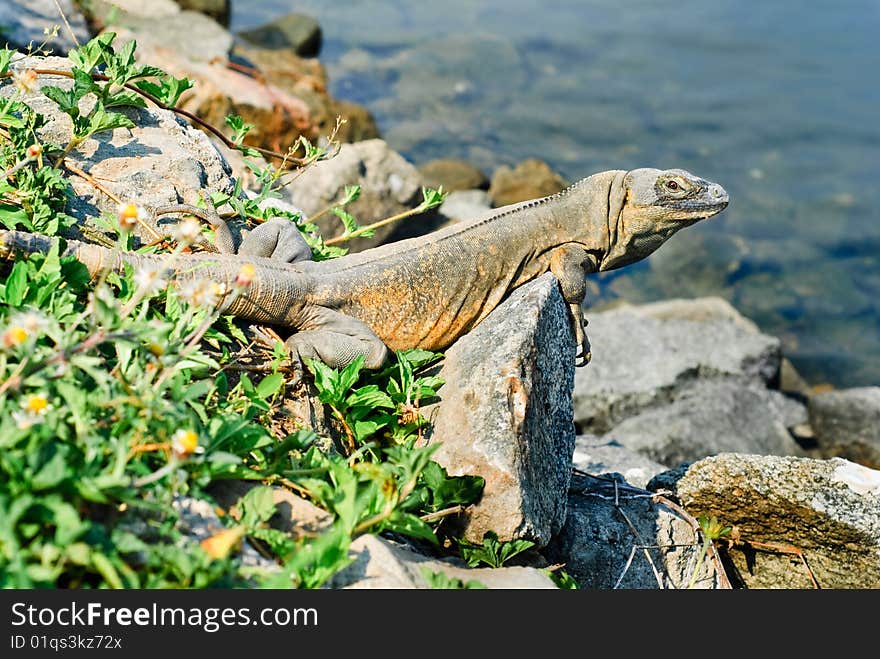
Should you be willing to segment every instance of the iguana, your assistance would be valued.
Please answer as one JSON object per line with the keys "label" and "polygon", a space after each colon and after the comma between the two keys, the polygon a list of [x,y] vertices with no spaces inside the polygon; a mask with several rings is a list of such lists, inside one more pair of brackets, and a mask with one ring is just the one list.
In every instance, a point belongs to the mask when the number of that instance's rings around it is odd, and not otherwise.
{"label": "iguana", "polygon": [[[441,351],[484,319],[512,290],[548,271],[555,275],[570,310],[578,347],[578,365],[590,360],[582,309],[588,273],[615,269],[647,257],[678,230],[722,211],[728,204],[728,193],[719,185],[679,170],[645,169],[603,171],[583,179],[558,194],[495,209],[483,215],[424,235],[326,261],[314,262],[299,230],[289,220],[273,219],[246,233],[236,254],[193,253],[178,256],[173,268],[172,279],[205,278],[230,287],[245,262],[255,267],[252,283],[240,296],[231,296],[223,311],[245,319],[295,330],[285,345],[299,359],[318,358],[333,367],[342,367],[363,355],[366,368],[379,368],[390,350],[417,348]],[[69,240],[65,253],[77,256],[94,276],[107,266],[120,270],[125,262],[137,268],[160,262],[168,255],[123,253],[96,245]],[[0,258],[22,253],[47,252],[55,239],[17,231],[0,231]]]}

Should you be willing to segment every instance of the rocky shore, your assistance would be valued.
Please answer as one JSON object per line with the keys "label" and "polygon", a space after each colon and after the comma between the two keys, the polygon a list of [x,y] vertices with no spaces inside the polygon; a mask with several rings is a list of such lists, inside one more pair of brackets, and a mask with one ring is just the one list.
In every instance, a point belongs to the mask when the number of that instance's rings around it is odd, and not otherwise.
{"label": "rocky shore", "polygon": [[[332,588],[424,588],[426,570],[496,588],[555,588],[546,571],[560,565],[583,588],[880,588],[880,386],[832,390],[805,383],[783,352],[780,340],[763,332],[722,298],[679,299],[587,309],[593,361],[584,368],[574,368],[574,341],[557,281],[549,274],[519,289],[468,335],[449,348],[438,374],[445,380],[438,403],[421,411],[433,422],[423,441],[441,446],[434,457],[453,475],[478,474],[487,480],[482,499],[453,520],[465,539],[478,542],[490,531],[504,541],[527,539],[535,545],[505,567],[476,569],[393,536],[362,536],[351,548],[356,561],[332,579]],[[340,115],[347,120],[337,136],[345,142],[336,157],[316,164],[282,191],[282,200],[310,216],[340,197],[346,185],[360,185],[363,193],[351,208],[363,225],[416,206],[424,184],[451,191],[439,211],[350,244],[354,250],[421,233],[495,207],[557,192],[569,184],[543,162],[532,160],[487,174],[465,162],[451,160],[411,163],[383,141],[368,109],[330,96],[319,59],[320,28],[304,16],[234,36],[224,27],[229,3],[140,2],[92,3],[89,15],[61,1],[74,33],[81,42],[101,28],[138,42],[139,58],[197,82],[181,99],[182,107],[220,126],[226,114],[238,114],[258,128],[248,138],[252,145],[282,150],[300,135],[320,143]],[[70,155],[118,193],[134,191],[146,204],[196,202],[196,190],[231,191],[237,181],[253,183],[240,157],[164,110],[143,109],[153,119],[141,128],[114,130],[110,141]],[[0,14],[9,42],[21,48],[43,41],[43,28],[59,22],[53,1],[10,2],[15,20]],[[285,528],[317,529],[328,513],[278,487],[288,515],[272,522]],[[71,213],[110,210],[109,203],[84,184]],[[193,534],[212,522],[212,510],[187,510]],[[65,28],[45,46],[64,53],[74,43]],[[325,215],[317,222],[327,237],[339,231],[337,219]],[[724,530],[706,547],[713,517]],[[234,483],[217,497],[233,502]],[[322,404],[314,398],[297,403],[317,410]],[[40,111],[52,115],[49,102]]]}

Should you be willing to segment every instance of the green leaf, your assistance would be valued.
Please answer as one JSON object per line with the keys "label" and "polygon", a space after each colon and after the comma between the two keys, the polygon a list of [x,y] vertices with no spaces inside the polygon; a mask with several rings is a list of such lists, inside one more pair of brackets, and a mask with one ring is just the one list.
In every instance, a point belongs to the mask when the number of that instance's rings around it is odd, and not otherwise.
{"label": "green leaf", "polygon": [[96,106],[88,118],[88,124],[85,135],[81,135],[78,137],[90,136],[101,131],[124,127],[131,128],[135,126],[133,122],[123,114],[114,112],[106,112],[100,104],[96,104]]}
{"label": "green leaf", "polygon": [[31,232],[33,229],[29,216],[25,210],[16,206],[8,204],[0,204],[0,221],[8,230],[15,230],[22,226]]}
{"label": "green leaf", "polygon": [[75,118],[79,116],[78,102],[78,98],[73,90],[68,91],[56,86],[43,86],[40,91],[57,104],[61,111]]}
{"label": "green leaf", "polygon": [[87,73],[91,73],[96,66],[104,59],[110,45],[117,35],[113,32],[105,32],[100,34],[82,46],[70,52],[68,57],[73,63],[75,67],[80,69]]}
{"label": "green leaf", "polygon": [[343,208],[336,206],[331,209],[331,212],[341,220],[345,229],[345,234],[353,233],[359,229],[360,227],[355,217],[350,213],[344,210]]}
{"label": "green leaf", "polygon": [[17,52],[8,48],[2,48],[0,51],[0,74],[6,73],[9,69],[9,64],[13,55]]}
{"label": "green leaf", "polygon": [[276,511],[276,506],[274,502],[272,487],[259,486],[251,489],[239,499],[237,505],[241,512],[241,516],[240,523],[248,529],[252,529],[257,528],[260,524],[269,520]]}
{"label": "green leaf", "polygon": [[384,525],[385,529],[413,537],[426,540],[436,545],[440,544],[430,526],[414,515],[397,510],[395,510]]}
{"label": "green leaf", "polygon": [[284,375],[280,373],[273,373],[263,378],[257,386],[256,389],[256,395],[263,399],[267,399],[281,392],[284,385]]}
{"label": "green leaf", "polygon": [[67,461],[69,450],[66,446],[54,444],[48,446],[49,457],[35,474],[31,480],[31,486],[34,492],[49,489],[54,487],[69,477]]}
{"label": "green leaf", "polygon": [[91,557],[92,563],[95,568],[111,588],[116,589],[123,589],[124,585],[117,571],[110,560],[102,553],[95,551]]}
{"label": "green leaf", "polygon": [[17,261],[13,266],[9,275],[6,280],[4,290],[4,298],[7,304],[14,307],[20,307],[27,292],[27,273],[28,267],[26,261]]}

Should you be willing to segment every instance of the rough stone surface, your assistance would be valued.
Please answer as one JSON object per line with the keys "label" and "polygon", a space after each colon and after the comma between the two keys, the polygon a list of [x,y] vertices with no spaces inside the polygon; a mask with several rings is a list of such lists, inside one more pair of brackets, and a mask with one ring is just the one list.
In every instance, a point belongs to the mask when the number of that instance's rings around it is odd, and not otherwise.
{"label": "rough stone surface", "polygon": [[[582,589],[659,589],[692,587],[702,589],[717,588],[720,579],[711,560],[705,559],[697,566],[700,540],[685,516],[631,488],[619,487],[616,492],[612,484],[585,478],[573,478],[573,490],[569,500],[566,524],[544,553],[551,560],[565,564],[565,569]],[[696,572],[696,578],[691,586],[691,575]]]}
{"label": "rough stone surface", "polygon": [[[68,51],[76,47],[76,43],[64,23],[53,0],[5,0],[0,3],[0,25],[2,29],[0,36],[0,44],[7,44],[11,47],[25,51],[32,45],[35,49],[46,41],[45,50],[57,55],[66,55]],[[83,44],[91,38],[83,13],[74,6],[71,0],[59,0],[59,4],[78,42]],[[44,29],[52,30],[57,26],[57,35],[47,39]]]}
{"label": "rough stone surface", "polygon": [[494,206],[498,207],[518,202],[542,197],[557,193],[568,186],[567,181],[551,169],[547,163],[536,159],[528,159],[520,163],[514,168],[504,166],[500,167],[494,172],[489,189],[489,194]]}
{"label": "rough stone surface", "polygon": [[[721,452],[750,453],[768,455],[804,455],[787,428],[807,419],[803,405],[787,400],[781,393],[761,387],[728,380],[706,380],[680,391],[675,401],[665,406],[645,411],[618,424],[606,436],[634,451],[671,468],[687,461],[692,461]],[[797,409],[789,411],[789,404]]]}
{"label": "rough stone surface", "polygon": [[817,460],[807,458],[722,454],[692,464],[676,485],[678,499],[692,516],[715,515],[723,524],[735,527],[741,541],[755,544],[735,547],[728,552],[741,580],[748,588],[813,588],[808,570],[792,549],[800,549],[820,588],[880,588],[880,472],[840,458]]}
{"label": "rough stone surface", "polygon": [[[588,313],[589,323],[588,331],[593,357],[589,365],[577,371],[574,396],[575,422],[581,432],[603,433],[624,419],[646,409],[660,406],[674,400],[680,390],[696,380],[717,377],[730,377],[745,381],[768,383],[777,377],[781,356],[781,344],[778,338],[756,332],[743,317],[726,319],[719,316],[726,304],[711,298],[675,302],[662,305],[624,306],[602,312]],[[677,316],[670,315],[677,308]]]}
{"label": "rough stone surface", "polygon": [[824,457],[842,457],[875,469],[880,469],[880,386],[827,391],[811,395],[808,402],[809,418],[819,450]]}
{"label": "rough stone surface", "polygon": [[[149,207],[180,202],[197,204],[199,190],[231,193],[234,185],[228,165],[204,133],[188,126],[170,112],[149,108],[121,108],[136,126],[101,132],[84,141],[67,156],[68,161],[87,172],[122,199]],[[83,238],[77,226],[87,219],[105,213],[116,214],[116,203],[83,178],[72,175],[69,179],[74,192],[66,210],[79,221],[67,237]],[[37,132],[42,143],[67,144],[73,131],[69,116],[60,112],[57,105],[37,90],[21,99],[48,120]],[[68,59],[54,58],[22,58],[13,64],[13,68],[70,68]],[[68,88],[72,81],[56,78],[40,78],[40,84],[50,84]],[[7,80],[0,83],[0,96],[7,97],[17,92]],[[137,232],[143,238],[151,238],[148,234]]]}
{"label": "rough stone surface", "polygon": [[596,475],[609,474],[620,474],[630,486],[645,487],[652,477],[667,470],[665,466],[629,449],[613,439],[591,435],[579,435],[576,439],[576,443],[573,458],[573,466],[587,473]]}
{"label": "rough stone surface", "polygon": [[491,204],[487,193],[482,190],[461,190],[449,193],[438,210],[439,214],[453,221],[469,220],[487,212],[491,210]]}
{"label": "rough stone surface", "polygon": [[[214,46],[204,46],[204,57],[190,57],[185,50],[165,39],[149,37],[149,22],[145,21],[136,32],[123,27],[115,28],[118,43],[134,39],[138,42],[136,57],[140,63],[149,64],[161,62],[163,70],[176,77],[186,77],[195,81],[195,86],[181,94],[178,106],[198,116],[208,123],[221,128],[225,126],[225,117],[231,114],[241,116],[244,121],[254,126],[245,139],[245,144],[284,151],[302,135],[315,142],[321,134],[311,117],[309,105],[301,99],[256,76],[227,67],[225,53],[221,58],[219,52],[208,58],[208,53]],[[216,44],[218,50],[228,51],[228,41]],[[197,15],[205,21],[211,21],[208,17]],[[223,29],[224,39],[229,34]]]}
{"label": "rough stone surface", "polygon": [[477,189],[487,189],[489,185],[489,180],[483,172],[472,164],[464,160],[452,158],[443,158],[428,161],[422,164],[418,168],[424,179],[426,186],[436,188],[442,186],[444,190],[450,192]]}
{"label": "rough stone surface", "polygon": [[466,511],[465,537],[480,542],[485,531],[495,531],[502,540],[525,537],[543,547],[562,526],[565,519],[567,495],[575,436],[571,413],[571,390],[574,373],[574,341],[567,310],[554,276],[547,274],[520,288],[468,334],[448,349],[440,376],[447,382],[438,392],[441,402],[436,410],[425,410],[435,424],[429,441],[441,443],[434,458],[453,475],[476,474],[487,480],[481,501]]}
{"label": "rough stone surface", "polygon": [[[360,185],[362,189],[360,197],[346,207],[363,226],[412,208],[421,201],[421,178],[415,166],[391,149],[383,140],[375,139],[349,144],[343,144],[335,157],[315,163],[281,190],[282,195],[311,216],[342,198],[346,185]],[[358,238],[345,244],[351,251],[359,251],[379,244],[395,230],[393,224],[379,229],[373,238]],[[331,237],[342,233],[342,224],[333,214],[327,213],[316,221],[324,237]]]}
{"label": "rough stone surface", "polygon": [[315,57],[320,51],[322,39],[322,34],[320,26],[314,18],[300,13],[290,13],[261,26],[239,32],[238,35],[249,42],[262,47],[276,49],[290,49],[300,56]]}
{"label": "rough stone surface", "polygon": [[350,555],[355,559],[353,563],[332,577],[324,588],[369,589],[393,589],[430,588],[424,572],[441,572],[450,578],[459,579],[463,582],[476,581],[490,589],[556,589],[555,585],[549,577],[538,569],[526,567],[479,568],[468,568],[463,563],[429,558],[415,552],[406,547],[377,536],[366,535],[355,539],[350,548]]}
{"label": "rough stone surface", "polygon": [[[177,57],[195,62],[210,62],[214,60],[227,61],[234,39],[231,33],[211,17],[195,11],[182,11],[177,14],[161,18],[161,29],[157,29],[156,18],[144,16],[126,16],[117,26],[135,32],[139,49],[159,49],[174,52]],[[114,24],[110,23],[106,29],[120,32]],[[153,59],[152,63],[160,62],[165,69],[165,59]]]}
{"label": "rough stone surface", "polygon": [[[337,140],[344,142],[353,142],[380,137],[378,127],[372,114],[363,105],[334,98],[328,94],[328,79],[325,68],[318,59],[300,57],[291,51],[262,48],[238,44],[233,48],[236,58],[242,58],[259,72],[259,77],[267,83],[302,101],[308,108],[310,120],[318,136],[328,137],[335,129]],[[337,117],[342,117],[346,121],[336,130]]]}

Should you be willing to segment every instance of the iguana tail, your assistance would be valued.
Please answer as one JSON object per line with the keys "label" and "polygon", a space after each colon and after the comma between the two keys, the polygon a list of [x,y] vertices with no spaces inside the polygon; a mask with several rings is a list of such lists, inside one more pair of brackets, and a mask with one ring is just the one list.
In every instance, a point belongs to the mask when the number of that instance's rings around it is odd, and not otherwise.
{"label": "iguana tail", "polygon": [[[219,284],[223,297],[219,308],[224,312],[254,321],[273,324],[292,325],[303,302],[309,279],[298,267],[266,258],[206,253],[168,254],[141,254],[112,249],[102,246],[68,239],[61,254],[75,257],[84,264],[93,278],[108,269],[121,274],[128,264],[137,272],[141,268],[162,269],[167,280],[178,283],[189,280],[207,280]],[[47,254],[60,239],[27,232],[0,230],[0,260],[12,259],[16,253],[29,254]],[[242,271],[244,264],[254,265],[251,283],[240,295],[229,295]]]}

